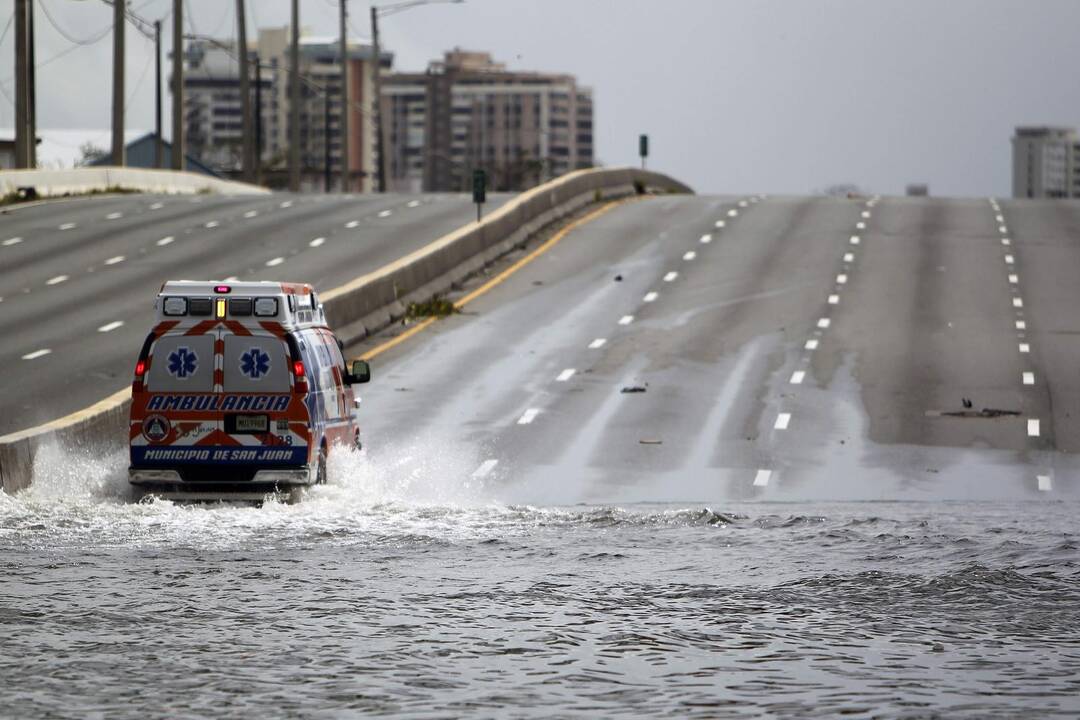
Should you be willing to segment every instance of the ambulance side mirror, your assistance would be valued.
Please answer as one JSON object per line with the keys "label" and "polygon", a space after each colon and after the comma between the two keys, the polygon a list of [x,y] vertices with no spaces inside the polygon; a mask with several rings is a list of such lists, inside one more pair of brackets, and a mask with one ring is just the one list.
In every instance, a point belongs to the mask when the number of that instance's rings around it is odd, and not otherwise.
{"label": "ambulance side mirror", "polygon": [[354,360],[351,366],[348,380],[350,384],[357,384],[370,382],[371,377],[370,365],[365,361],[361,360]]}

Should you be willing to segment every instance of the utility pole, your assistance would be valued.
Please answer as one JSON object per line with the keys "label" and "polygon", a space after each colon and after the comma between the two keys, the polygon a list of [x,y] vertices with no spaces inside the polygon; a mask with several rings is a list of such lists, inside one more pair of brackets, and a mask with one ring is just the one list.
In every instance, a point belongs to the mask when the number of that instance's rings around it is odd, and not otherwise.
{"label": "utility pole", "polygon": [[330,107],[329,92],[324,93],[324,126],[323,130],[324,134],[323,140],[324,148],[324,192],[330,193],[331,175],[330,138]]}
{"label": "utility pole", "polygon": [[339,18],[340,43],[342,97],[339,127],[341,138],[341,191],[347,193],[350,189],[350,119],[352,108],[349,66],[346,31],[347,13],[347,0],[339,0],[340,13]]}
{"label": "utility pole", "polygon": [[291,0],[291,37],[289,78],[290,82],[290,120],[289,189],[293,192],[298,192],[300,188],[300,105],[299,48],[299,15],[298,0]]}
{"label": "utility pole", "polygon": [[171,166],[173,170],[183,170],[185,166],[184,117],[183,46],[183,0],[173,0],[173,38],[172,101],[173,101]]}
{"label": "utility pole", "polygon": [[157,19],[154,23],[155,37],[155,162],[153,166],[157,169],[161,169],[163,164],[162,114],[161,60],[161,21]]}
{"label": "utility pole", "polygon": [[27,11],[30,0],[15,0],[15,13],[14,17],[15,31],[16,94],[15,103],[16,125],[16,150],[15,167],[21,169],[28,168],[29,155],[28,150],[29,144],[34,142],[34,138],[28,138],[29,123],[28,118],[28,72]]}
{"label": "utility pole", "polygon": [[36,119],[36,88],[35,69],[36,61],[34,19],[34,11],[33,0],[28,0],[27,5],[27,41],[28,51],[27,66],[28,86],[27,90],[28,120],[28,142],[27,151],[29,168],[37,168],[36,155],[37,136],[36,131],[37,126]]}
{"label": "utility pole", "polygon": [[382,127],[381,98],[381,55],[378,30],[378,9],[374,4],[371,8],[371,20],[374,63],[373,89],[375,98],[373,103],[374,115],[375,149],[377,156],[377,184],[376,191],[383,194],[386,190],[385,173],[385,158]]}
{"label": "utility pole", "polygon": [[253,150],[252,113],[249,78],[250,80],[248,49],[246,31],[245,5],[244,0],[236,0],[236,12],[238,36],[238,43],[242,123],[242,178],[247,182],[252,182],[254,176],[253,167]]}
{"label": "utility pole", "polygon": [[112,143],[111,154],[112,165],[120,167],[125,166],[124,147],[124,100],[125,14],[126,0],[114,0],[113,52]]}
{"label": "utility pole", "polygon": [[261,184],[262,176],[263,138],[262,105],[261,60],[256,52],[255,59],[255,80],[256,84],[255,95],[255,184]]}

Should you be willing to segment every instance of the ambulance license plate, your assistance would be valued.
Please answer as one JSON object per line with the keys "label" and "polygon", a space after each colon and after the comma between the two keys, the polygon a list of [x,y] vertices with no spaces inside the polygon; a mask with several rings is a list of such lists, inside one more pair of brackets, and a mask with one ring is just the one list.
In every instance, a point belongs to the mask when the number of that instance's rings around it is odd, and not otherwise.
{"label": "ambulance license plate", "polygon": [[235,415],[235,428],[237,432],[260,432],[264,433],[269,431],[269,423],[268,416],[264,415]]}

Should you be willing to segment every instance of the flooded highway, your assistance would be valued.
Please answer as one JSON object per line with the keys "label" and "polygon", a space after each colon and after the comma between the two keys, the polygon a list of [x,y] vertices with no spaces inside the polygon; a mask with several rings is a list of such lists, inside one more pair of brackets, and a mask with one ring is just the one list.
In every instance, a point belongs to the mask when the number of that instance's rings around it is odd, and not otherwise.
{"label": "flooded highway", "polygon": [[1075,502],[755,502],[532,505],[515,503],[507,481],[479,482],[464,470],[476,459],[451,447],[429,447],[429,458],[403,448],[369,456],[334,456],[334,481],[294,506],[131,504],[120,458],[51,457],[53,478],[15,497],[0,494],[0,663],[11,717],[98,715],[112,717],[244,715],[325,717],[364,713],[416,717],[572,715],[656,717],[927,717],[1013,717],[1022,709],[1043,718],[1080,713],[1080,559]]}

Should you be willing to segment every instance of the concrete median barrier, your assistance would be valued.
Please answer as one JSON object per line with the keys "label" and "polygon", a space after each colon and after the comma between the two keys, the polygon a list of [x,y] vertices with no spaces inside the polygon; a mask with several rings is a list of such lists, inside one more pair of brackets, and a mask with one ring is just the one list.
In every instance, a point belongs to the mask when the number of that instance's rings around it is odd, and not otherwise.
{"label": "concrete median barrier", "polygon": [[65,170],[12,170],[0,171],[0,196],[5,196],[31,187],[37,197],[44,198],[102,192],[117,189],[150,193],[181,194],[213,193],[217,194],[246,195],[269,194],[269,190],[258,186],[216,178],[192,172],[118,167],[90,167]]}
{"label": "concrete median barrier", "polygon": [[[496,258],[525,243],[540,230],[600,199],[608,200],[646,192],[691,193],[691,188],[665,175],[631,168],[579,170],[522,193],[477,223],[466,225],[379,269],[320,295],[329,321],[344,342],[352,342],[381,329],[403,315],[408,302],[425,300],[433,295],[443,293]],[[40,448],[53,444],[63,448],[91,447],[100,453],[127,444],[130,390],[124,389],[88,408],[43,425],[0,437],[0,481],[5,492],[11,493],[27,487],[33,482],[33,466]]]}

